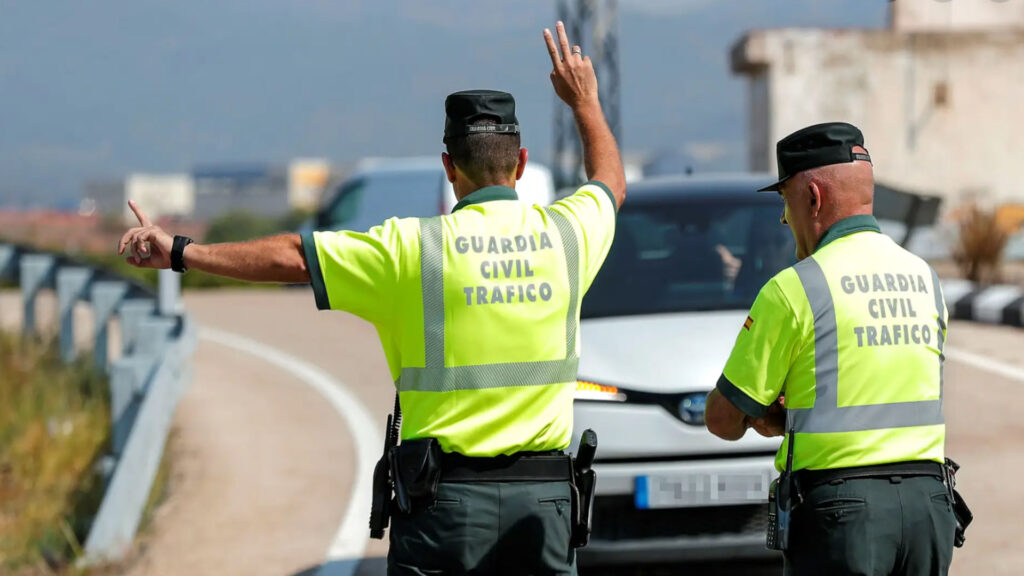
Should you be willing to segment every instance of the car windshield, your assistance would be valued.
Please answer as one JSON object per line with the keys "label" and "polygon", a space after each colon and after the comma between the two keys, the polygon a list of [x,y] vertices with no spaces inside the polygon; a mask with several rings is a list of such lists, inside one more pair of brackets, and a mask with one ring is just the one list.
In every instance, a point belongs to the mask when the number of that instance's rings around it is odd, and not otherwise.
{"label": "car windshield", "polygon": [[430,217],[440,214],[443,172],[439,169],[428,171],[404,171],[376,173],[345,183],[328,209],[321,227],[363,231],[380,224],[390,217]]}
{"label": "car windshield", "polygon": [[598,317],[683,311],[748,309],[762,285],[779,271],[795,263],[795,246],[790,230],[778,221],[783,207],[781,198],[777,203],[684,199],[627,203],[618,215],[615,239],[604,264],[582,303],[581,317]]}

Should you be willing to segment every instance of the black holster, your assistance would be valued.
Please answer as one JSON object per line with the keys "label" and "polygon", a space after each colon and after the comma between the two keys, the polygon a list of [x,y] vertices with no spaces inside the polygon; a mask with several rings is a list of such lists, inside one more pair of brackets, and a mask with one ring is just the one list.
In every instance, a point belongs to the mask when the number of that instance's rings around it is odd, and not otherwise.
{"label": "black holster", "polygon": [[400,397],[396,392],[394,413],[387,416],[382,455],[375,466],[373,477],[371,511],[369,520],[370,536],[375,539],[383,539],[385,529],[387,529],[392,512],[392,496],[395,484],[396,470],[393,466],[394,452],[397,446],[400,434],[401,418]]}
{"label": "black holster", "polygon": [[385,530],[388,526],[391,514],[391,503],[393,490],[392,469],[390,460],[392,451],[394,447],[392,432],[393,428],[393,417],[389,415],[387,421],[387,426],[382,456],[376,464],[373,475],[371,512],[369,520],[370,536],[375,539],[383,539]]}
{"label": "black holster", "polygon": [[576,457],[573,461],[573,473],[571,490],[572,496],[572,530],[570,542],[573,548],[583,548],[589,542],[592,526],[592,515],[596,484],[596,473],[592,468],[597,446],[597,437],[595,431],[587,429],[582,435],[579,449]]}
{"label": "black holster", "polygon": [[969,508],[961,495],[955,488],[956,480],[955,475],[960,466],[953,459],[946,458],[943,468],[944,474],[944,482],[946,485],[953,504],[953,510],[956,521],[956,528],[954,542],[955,547],[962,547],[965,542],[965,535],[966,529],[973,520],[973,514]]}

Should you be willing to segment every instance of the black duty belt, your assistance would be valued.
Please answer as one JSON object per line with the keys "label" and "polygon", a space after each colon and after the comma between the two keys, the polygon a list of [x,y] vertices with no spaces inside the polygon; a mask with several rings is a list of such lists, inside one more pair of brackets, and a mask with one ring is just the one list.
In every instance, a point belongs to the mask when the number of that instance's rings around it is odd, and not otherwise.
{"label": "black duty belt", "polygon": [[529,481],[540,482],[569,481],[572,476],[571,458],[560,452],[522,452],[510,456],[482,457],[470,457],[455,453],[443,453],[441,459],[441,469],[440,482],[452,483]]}
{"label": "black duty belt", "polygon": [[795,480],[805,490],[816,486],[842,480],[865,478],[881,478],[923,476],[934,476],[943,479],[943,468],[939,463],[932,461],[909,461],[894,463],[866,466],[819,470],[800,470],[795,473]]}

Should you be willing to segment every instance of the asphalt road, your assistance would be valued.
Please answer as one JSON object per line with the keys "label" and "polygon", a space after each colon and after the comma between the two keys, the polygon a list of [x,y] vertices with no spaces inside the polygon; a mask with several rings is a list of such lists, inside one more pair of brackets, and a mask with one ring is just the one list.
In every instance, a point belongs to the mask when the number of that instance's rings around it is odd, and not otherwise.
{"label": "asphalt road", "polygon": [[[330,376],[330,383],[351,393],[350,403],[362,409],[380,430],[393,402],[393,390],[374,329],[348,314],[316,312],[311,293],[304,289],[205,292],[186,295],[186,306],[202,326],[243,337],[301,362],[300,369],[286,369],[280,359],[261,349],[242,350],[206,335],[196,356],[196,380],[179,407],[172,446],[178,456],[169,496],[135,554],[130,574],[263,574],[279,576],[326,574],[382,574],[386,544],[378,541],[354,542],[339,537],[346,523],[361,533],[366,516],[352,515],[348,500],[359,479],[360,448],[375,459],[379,446],[361,446],[341,414],[325,393],[310,386],[310,367]],[[947,419],[947,453],[962,464],[958,486],[976,514],[965,548],[956,550],[952,574],[1016,575],[1024,570],[1021,521],[1024,516],[1024,425],[1016,405],[1024,396],[1024,330],[954,322],[951,327],[945,376],[945,411]],[[778,566],[692,565],[620,570],[618,574],[776,574]],[[367,559],[359,564],[335,559],[358,549]],[[0,320],[12,326],[12,303],[8,301]]]}

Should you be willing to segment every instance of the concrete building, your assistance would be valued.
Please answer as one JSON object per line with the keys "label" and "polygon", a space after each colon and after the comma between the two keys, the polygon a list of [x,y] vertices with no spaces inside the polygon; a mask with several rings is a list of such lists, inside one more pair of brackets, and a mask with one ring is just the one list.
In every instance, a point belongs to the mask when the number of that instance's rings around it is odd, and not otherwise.
{"label": "concrete building", "polygon": [[196,203],[193,217],[200,220],[208,220],[233,211],[243,211],[262,216],[274,217],[286,214],[289,210],[287,183],[287,171],[278,167],[260,163],[251,164],[219,164],[198,167],[192,171],[196,192]]}
{"label": "concrete building", "polygon": [[81,201],[81,211],[90,214],[123,216],[126,223],[132,223],[136,220],[127,205],[129,199],[137,200],[154,219],[167,216],[195,219],[205,221],[233,211],[244,211],[268,217],[282,216],[293,209],[315,210],[331,177],[331,165],[324,159],[297,159],[283,167],[260,163],[246,164],[221,164],[197,167],[191,174],[131,174],[122,179],[102,180],[87,183]]}
{"label": "concrete building", "polygon": [[1024,0],[898,0],[890,3],[890,26],[885,29],[784,29],[750,31],[732,48],[732,71],[749,77],[749,169],[775,171],[774,143],[792,131],[817,122],[848,121],[862,128],[879,181],[906,190],[943,197],[946,210],[970,200],[989,206],[1011,202],[1024,202],[1024,150],[1021,146],[1024,115]]}
{"label": "concrete building", "polygon": [[312,211],[316,210],[332,176],[331,165],[326,159],[300,158],[290,162],[288,166],[288,202],[291,208]]}
{"label": "concrete building", "polygon": [[195,191],[192,177],[186,174],[146,174],[136,173],[119,180],[92,182],[86,185],[86,190],[83,200],[83,206],[89,205],[92,211],[102,215],[109,214],[120,215],[126,224],[135,224],[137,220],[128,206],[128,200],[137,201],[151,218],[156,219],[166,216],[185,217],[193,215],[195,205]]}

